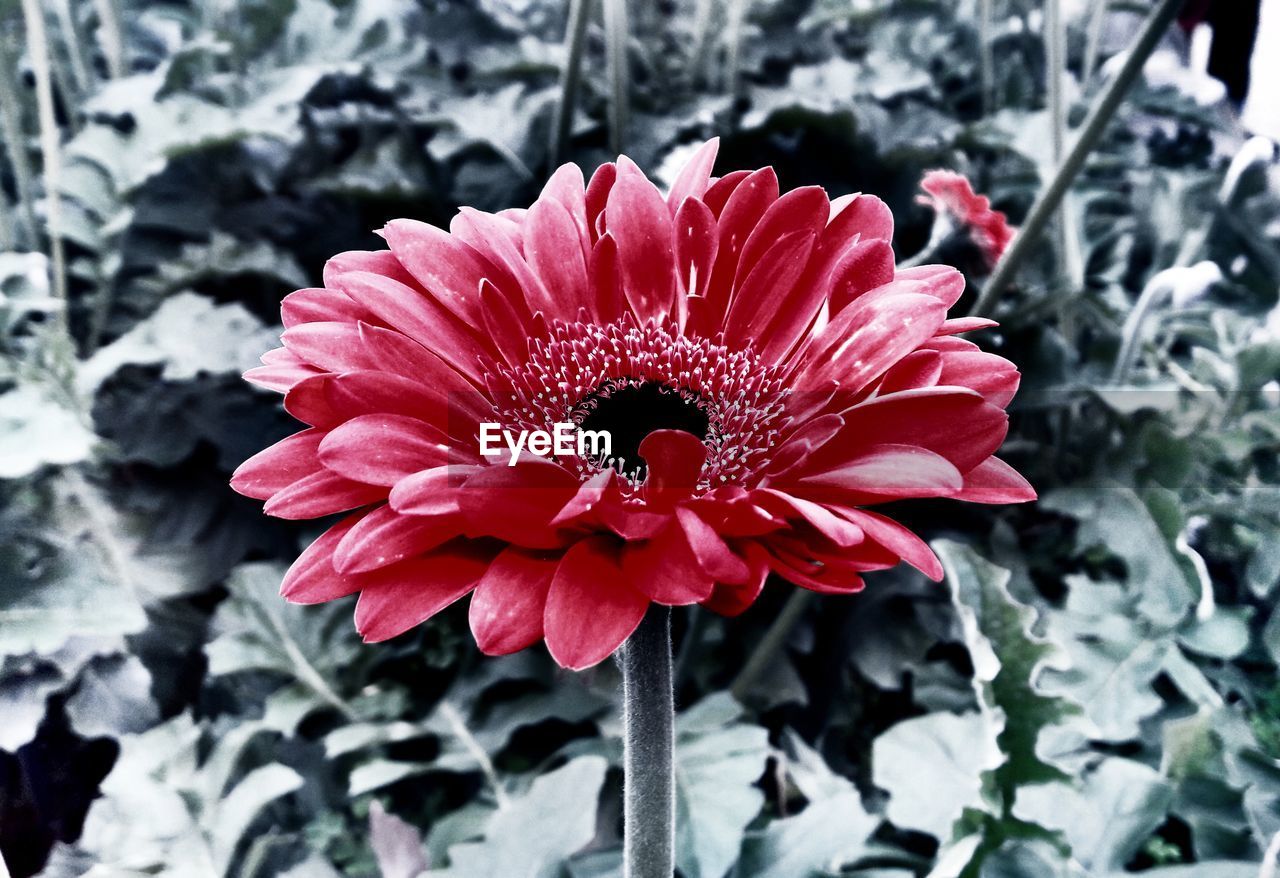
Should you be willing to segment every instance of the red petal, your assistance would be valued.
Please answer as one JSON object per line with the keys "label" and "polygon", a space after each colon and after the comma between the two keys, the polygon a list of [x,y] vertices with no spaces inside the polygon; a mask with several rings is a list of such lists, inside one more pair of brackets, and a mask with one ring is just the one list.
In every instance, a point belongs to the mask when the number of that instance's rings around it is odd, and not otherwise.
{"label": "red petal", "polygon": [[398,482],[390,493],[389,500],[392,509],[405,514],[431,516],[446,514],[460,509],[457,494],[467,479],[481,471],[482,467],[467,465],[450,465],[432,468],[406,477]]}
{"label": "red petal", "polygon": [[607,538],[597,537],[577,542],[566,552],[557,568],[548,593],[543,622],[548,650],[560,666],[575,670],[581,670],[599,663],[615,651],[639,625],[650,603],[649,599],[631,586],[628,575],[619,564],[617,544]]}
{"label": "red petal", "polygon": [[557,464],[542,458],[523,456],[515,466],[500,464],[484,467],[467,479],[456,495],[471,532],[477,536],[493,536],[519,546],[538,549],[554,548],[563,545],[564,539],[551,523],[559,512],[576,494],[580,483],[577,478]]}
{"label": "red petal", "polygon": [[342,574],[361,573],[385,567],[415,555],[424,553],[461,534],[461,516],[455,513],[431,517],[400,514],[387,505],[382,505],[373,510],[349,531],[339,544],[333,555],[333,567]]}
{"label": "red petal", "polygon": [[327,386],[332,376],[327,372],[304,379],[295,384],[285,394],[284,409],[295,418],[313,427],[328,429],[342,422],[342,418],[333,410],[328,397]]}
{"label": "red petal", "polygon": [[936,386],[943,369],[943,359],[936,351],[926,350],[918,350],[905,357],[887,371],[876,392],[881,395],[907,390]]}
{"label": "red petal", "polygon": [[963,293],[965,286],[964,275],[951,266],[939,265],[924,265],[898,271],[894,280],[919,284],[919,291],[933,296],[944,303],[948,309],[953,306]]}
{"label": "red petal", "polygon": [[718,219],[719,244],[715,263],[706,292],[705,323],[695,327],[710,337],[720,330],[729,306],[742,250],[748,238],[771,204],[778,200],[778,180],[772,168],[765,168],[751,174],[735,187]]}
{"label": "red petal", "polygon": [[556,200],[540,199],[530,208],[526,232],[524,256],[541,281],[542,288],[549,291],[549,300],[538,305],[548,317],[569,321],[577,319],[579,309],[585,309],[590,319],[597,320],[594,296],[588,294],[587,266],[581,244],[578,228],[568,210]]}
{"label": "red petal", "polygon": [[1013,399],[1020,382],[1020,374],[1014,364],[1000,356],[979,351],[965,352],[958,351],[945,353],[942,358],[942,370],[937,382],[941,385],[952,385],[970,388],[978,392],[992,404],[1004,408]]}
{"label": "red petal", "polygon": [[469,541],[459,540],[445,545],[430,553],[359,577],[361,592],[355,614],[356,627],[366,642],[378,642],[392,638],[425,621],[472,590],[487,568],[494,553]]}
{"label": "red petal", "polygon": [[510,547],[503,550],[490,565],[474,591],[469,608],[470,627],[479,649],[487,655],[503,655],[516,652],[537,642],[543,635],[543,622],[548,592],[561,559],[560,555],[532,552]]}
{"label": "red petal", "polygon": [[943,570],[940,562],[927,544],[913,532],[889,518],[869,511],[843,508],[838,510],[840,515],[861,527],[868,538],[884,547],[936,582],[943,578]]}
{"label": "red petal", "polygon": [[321,517],[367,505],[385,499],[387,494],[386,488],[352,481],[326,469],[303,478],[272,496],[264,506],[264,513],[276,517],[295,520]]}
{"label": "red petal", "polygon": [[719,148],[719,137],[714,137],[701,145],[678,174],[667,197],[668,207],[673,216],[688,198],[700,199],[709,186],[711,172]]}
{"label": "red petal", "polygon": [[320,445],[319,457],[327,468],[350,479],[373,485],[394,486],[404,476],[449,463],[449,447],[443,434],[420,420],[399,415],[375,414],[358,417],[345,423],[330,432]]}
{"label": "red petal", "polygon": [[348,272],[339,281],[341,288],[355,301],[360,303],[387,324],[417,342],[479,386],[483,386],[483,374],[479,362],[486,352],[484,347],[467,328],[435,300],[426,294],[390,278],[367,272]]}
{"label": "red petal", "polygon": [[231,487],[240,494],[257,499],[265,500],[303,478],[322,470],[317,452],[324,433],[313,428],[295,434],[259,452],[241,464],[235,471],[230,482]]}
{"label": "red petal", "polygon": [[281,586],[281,595],[288,601],[299,604],[316,604],[343,597],[358,591],[359,585],[355,579],[338,574],[332,562],[333,554],[339,543],[351,529],[369,513],[362,511],[348,517],[330,528],[310,545],[294,562],[286,573]]}
{"label": "red petal", "polygon": [[791,293],[806,270],[816,235],[812,230],[801,230],[784,234],[778,238],[734,292],[726,319],[726,336],[730,344],[760,337],[765,327],[774,317],[776,308],[784,307]]}
{"label": "red petal", "polygon": [[625,295],[632,311],[642,323],[651,319],[662,320],[673,312],[676,267],[673,249],[672,218],[658,190],[630,160],[619,158],[617,179],[608,197],[607,215],[613,218],[609,225],[609,232],[616,242]]}
{"label": "red petal", "polygon": [[961,489],[964,480],[959,470],[944,457],[926,449],[909,445],[880,445],[834,468],[823,472],[807,474],[797,484],[824,498],[836,498],[854,505],[872,502],[879,498],[924,497],[951,496]]}
{"label": "red petal", "polygon": [[701,199],[712,211],[718,217],[722,214],[727,202],[739,185],[754,172],[746,170],[739,170],[727,174],[717,180],[712,181]]}
{"label": "red petal", "polygon": [[449,311],[469,326],[479,326],[481,318],[478,291],[480,280],[487,277],[496,283],[510,278],[473,247],[442,229],[414,220],[398,219],[388,223],[382,231],[394,255],[424,288],[428,291]]}
{"label": "red petal", "polygon": [[937,335],[946,336],[991,328],[998,326],[998,322],[987,318],[979,317],[961,317],[946,320],[939,329]]}
{"label": "red petal", "polygon": [[606,233],[606,229],[602,227],[607,203],[611,190],[617,178],[617,166],[613,163],[606,163],[597,168],[586,188],[584,196],[588,229],[594,243]]}
{"label": "red petal", "polygon": [[593,240],[591,236],[587,218],[584,179],[581,169],[576,164],[568,163],[563,165],[552,174],[539,196],[539,200],[546,199],[554,199],[567,209],[578,233],[580,249],[585,260],[591,251]]}
{"label": "red petal", "polygon": [[673,517],[664,529],[653,538],[642,542],[626,544],[623,550],[621,563],[634,586],[655,602],[671,606],[679,606],[699,603],[711,595],[714,585],[714,578],[702,568],[690,547],[685,532]]}
{"label": "red petal", "polygon": [[664,429],[651,432],[641,442],[638,449],[647,466],[647,475],[644,485],[644,496],[647,503],[659,507],[676,502],[690,495],[694,489],[707,455],[707,449],[699,438],[685,431]]}
{"label": "red petal", "polygon": [[953,496],[957,499],[973,502],[994,504],[1028,502],[1037,498],[1036,491],[1025,478],[1005,462],[992,456],[964,475],[964,488]]}
{"label": "red petal", "polygon": [[675,218],[675,243],[679,278],[687,296],[701,295],[708,284],[718,245],[715,217],[706,205],[694,199],[687,199],[677,210]]}
{"label": "red petal", "polygon": [[701,568],[719,582],[744,583],[749,575],[748,565],[734,552],[719,533],[691,509],[681,507],[676,509],[676,517],[685,534],[688,543]]}
{"label": "red petal", "polygon": [[[805,356],[805,365],[795,377],[795,386],[801,390],[814,391],[835,380],[844,391],[857,392],[899,360],[930,338],[945,317],[946,307],[930,296],[907,292],[864,296],[836,316],[815,340]],[[887,291],[897,288],[895,284],[881,289]]]}
{"label": "red petal", "polygon": [[319,288],[309,288],[290,293],[281,300],[281,315],[283,325],[287,328],[304,323],[312,322],[349,321],[369,320],[371,316],[368,311],[338,290]]}

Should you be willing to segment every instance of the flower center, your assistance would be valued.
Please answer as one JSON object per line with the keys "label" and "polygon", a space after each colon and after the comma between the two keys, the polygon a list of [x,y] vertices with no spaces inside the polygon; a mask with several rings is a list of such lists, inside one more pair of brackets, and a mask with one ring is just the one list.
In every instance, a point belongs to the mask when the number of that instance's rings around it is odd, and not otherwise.
{"label": "flower center", "polygon": [[676,389],[659,382],[633,384],[608,381],[576,406],[572,419],[584,431],[606,431],[611,438],[610,460],[596,461],[597,465],[612,465],[637,484],[643,482],[648,468],[639,453],[640,443],[652,432],[663,429],[683,430],[707,442],[710,423],[705,403],[692,391]]}
{"label": "flower center", "polygon": [[748,487],[770,456],[786,420],[779,369],[766,367],[752,350],[733,350],[705,338],[682,336],[652,324],[641,326],[629,318],[607,325],[555,322],[547,338],[531,340],[527,362],[518,367],[496,366],[490,388],[496,415],[509,430],[545,430],[556,423],[571,422],[586,430],[610,432],[611,460],[568,459],[561,462],[587,479],[606,466],[614,466],[624,477],[624,487],[638,488],[647,474],[638,446],[653,430],[681,429],[701,438],[709,451],[697,484],[700,492],[731,483]]}

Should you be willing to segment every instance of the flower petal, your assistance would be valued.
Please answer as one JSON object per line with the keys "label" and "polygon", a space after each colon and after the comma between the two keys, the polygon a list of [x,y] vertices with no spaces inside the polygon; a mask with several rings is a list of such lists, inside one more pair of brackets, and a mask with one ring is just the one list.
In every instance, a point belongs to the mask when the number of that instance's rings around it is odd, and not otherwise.
{"label": "flower petal", "polygon": [[879,445],[832,469],[808,474],[797,482],[798,486],[825,499],[838,499],[853,506],[883,498],[951,496],[961,489],[965,481],[959,470],[943,456],[921,447],[909,445]]}
{"label": "flower petal", "polygon": [[664,319],[672,313],[674,302],[675,257],[673,249],[672,218],[660,193],[633,162],[624,157],[619,159],[617,177],[608,197],[607,215],[612,218],[607,229],[617,244],[618,260],[626,299],[639,322]]}
{"label": "flower petal", "polygon": [[259,452],[241,464],[234,472],[230,482],[232,488],[242,495],[256,499],[265,500],[303,478],[322,470],[318,455],[318,448],[325,434],[321,430],[308,429],[294,434]]}
{"label": "flower petal", "polygon": [[673,503],[690,495],[694,489],[707,455],[707,448],[699,438],[684,430],[655,430],[642,439],[638,451],[647,464],[647,475],[644,485],[644,498],[651,506],[660,507]]}
{"label": "flower petal", "polygon": [[472,590],[489,565],[493,552],[470,541],[460,540],[446,544],[429,553],[359,577],[361,592],[355,613],[355,622],[358,631],[368,643],[388,640],[422,623]]}
{"label": "flower petal", "polygon": [[449,463],[449,446],[443,434],[422,421],[399,415],[375,414],[358,417],[332,430],[320,445],[319,454],[322,463],[329,469],[349,479],[389,488],[408,475]]}
{"label": "flower petal", "polygon": [[596,537],[577,542],[566,552],[557,568],[548,593],[543,622],[547,646],[552,656],[561,666],[574,670],[581,670],[599,663],[615,651],[639,625],[650,603],[649,599],[631,585],[628,574],[619,564],[618,545],[608,538]]}
{"label": "flower petal", "polygon": [[554,548],[564,544],[564,539],[552,524],[558,513],[576,494],[580,483],[573,475],[557,464],[545,459],[525,455],[513,466],[498,464],[484,467],[464,481],[456,496],[471,533],[477,536],[491,536],[519,546],[538,549]]}
{"label": "flower petal", "polygon": [[329,470],[325,469],[300,479],[274,495],[264,504],[264,513],[275,517],[292,520],[315,518],[346,511],[386,499],[387,491],[385,487],[366,484],[345,478]]}
{"label": "flower petal", "polygon": [[681,170],[672,185],[667,197],[668,208],[674,216],[688,198],[700,199],[710,184],[710,175],[718,152],[719,138],[715,136],[701,145]]}
{"label": "flower petal", "polygon": [[382,568],[428,551],[461,534],[461,516],[455,512],[431,517],[401,514],[386,504],[374,509],[352,528],[340,542],[333,554],[333,567],[341,574],[362,573]]}
{"label": "flower petal", "polygon": [[281,584],[281,595],[290,602],[300,604],[310,604],[321,603],[347,596],[358,590],[359,584],[354,578],[340,575],[333,566],[333,553],[346,534],[369,513],[361,511],[334,525],[308,546],[289,568]]}
{"label": "flower petal", "polygon": [[1024,477],[1002,460],[991,457],[964,475],[964,487],[952,497],[971,502],[996,504],[1028,502],[1037,499],[1037,492]]}
{"label": "flower petal", "polygon": [[504,655],[516,652],[535,643],[543,637],[544,614],[549,590],[561,560],[559,555],[507,547],[497,556],[483,575],[472,596],[469,611],[470,627],[479,649],[487,655]]}

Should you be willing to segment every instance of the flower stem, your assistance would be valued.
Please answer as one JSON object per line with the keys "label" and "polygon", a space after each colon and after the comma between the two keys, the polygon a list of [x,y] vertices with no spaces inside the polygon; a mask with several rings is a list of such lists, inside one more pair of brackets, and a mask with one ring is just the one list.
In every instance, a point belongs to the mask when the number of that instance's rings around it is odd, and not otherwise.
{"label": "flower stem", "polygon": [[1121,68],[1099,97],[1081,127],[1080,133],[1049,184],[1038,196],[1020,230],[1000,261],[972,309],[971,313],[980,315],[987,314],[1024,259],[1029,255],[1108,125],[1128,91],[1139,76],[1146,61],[1181,8],[1183,0],[1161,0],[1149,16]]}
{"label": "flower stem", "polygon": [[674,758],[674,708],[670,622],[670,608],[654,605],[620,652],[624,700],[624,878],[671,878],[674,872],[675,800]]}

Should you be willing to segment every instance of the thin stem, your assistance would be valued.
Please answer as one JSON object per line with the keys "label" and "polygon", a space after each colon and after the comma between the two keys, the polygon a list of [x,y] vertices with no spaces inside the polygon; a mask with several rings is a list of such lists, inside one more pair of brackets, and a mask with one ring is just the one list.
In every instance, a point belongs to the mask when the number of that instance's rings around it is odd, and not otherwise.
{"label": "thin stem", "polygon": [[604,0],[603,7],[607,65],[610,85],[609,120],[610,149],[616,154],[620,154],[625,146],[629,114],[630,69],[629,64],[627,11],[626,0]]}
{"label": "thin stem", "polygon": [[21,106],[15,73],[15,60],[10,48],[8,34],[0,32],[0,124],[14,176],[16,190],[21,210],[22,221],[32,246],[36,246],[39,230],[34,211],[34,174],[26,148],[26,134],[23,129]]}
{"label": "thin stem", "polygon": [[477,762],[481,770],[492,789],[499,809],[504,809],[510,806],[510,800],[491,759],[486,751],[470,730],[460,712],[451,702],[444,701],[439,704],[440,711],[463,746]]}
{"label": "thin stem", "polygon": [[72,77],[78,93],[83,96],[91,86],[90,68],[85,54],[81,37],[69,0],[53,0],[54,10],[67,52]]}
{"label": "thin stem", "polygon": [[987,313],[1030,252],[1080,171],[1162,36],[1181,8],[1181,0],[1161,0],[1145,23],[1121,69],[1095,103],[1083,125],[1080,133],[1049,185],[1041,192],[1009,249],[1005,253],[971,311],[977,314]]}
{"label": "thin stem", "polygon": [[125,74],[123,32],[115,0],[94,0],[94,6],[99,20],[98,39],[107,63],[109,74],[112,78],[119,78]]}
{"label": "thin stem", "polygon": [[56,318],[65,331],[68,323],[67,283],[64,246],[61,236],[61,175],[60,132],[56,121],[49,58],[49,47],[42,10],[37,0],[22,0],[22,9],[27,33],[29,54],[35,81],[47,208],[46,212],[53,274],[53,294],[62,304]]}
{"label": "thin stem", "polygon": [[1109,0],[1093,0],[1087,27],[1086,42],[1082,69],[1081,82],[1083,87],[1087,87],[1091,80],[1096,66],[1099,53],[1103,28],[1109,8]]}
{"label": "thin stem", "polygon": [[670,608],[654,605],[620,652],[624,702],[624,878],[672,878],[675,864],[674,708],[670,622]]}
{"label": "thin stem", "polygon": [[993,44],[993,0],[978,0],[978,29],[980,78],[982,105],[985,114],[993,113],[995,106]]}
{"label": "thin stem", "polygon": [[746,15],[746,8],[749,0],[729,0],[726,33],[727,48],[725,65],[724,88],[731,97],[738,96],[741,61],[742,26]]}
{"label": "thin stem", "polygon": [[790,597],[767,631],[745,666],[732,683],[730,691],[739,702],[744,701],[759,676],[772,665],[790,637],[790,632],[804,615],[813,598],[813,593],[798,588]]}
{"label": "thin stem", "polygon": [[711,34],[714,9],[714,0],[696,0],[693,31],[694,35],[690,65],[695,83],[706,83],[709,69],[709,48],[711,41]]}
{"label": "thin stem", "polygon": [[570,0],[565,42],[565,59],[560,78],[560,99],[557,105],[550,152],[550,164],[552,168],[558,166],[567,152],[577,100],[588,19],[591,5],[590,0]]}

